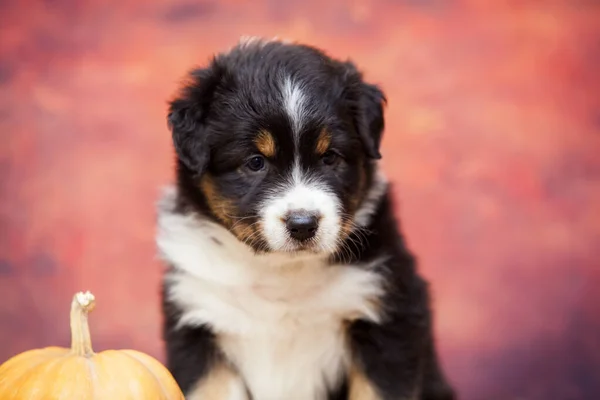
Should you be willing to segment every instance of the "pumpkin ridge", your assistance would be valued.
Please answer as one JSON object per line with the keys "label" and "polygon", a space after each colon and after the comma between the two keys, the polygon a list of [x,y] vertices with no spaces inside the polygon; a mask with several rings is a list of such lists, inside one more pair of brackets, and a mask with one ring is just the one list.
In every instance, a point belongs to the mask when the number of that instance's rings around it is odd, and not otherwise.
{"label": "pumpkin ridge", "polygon": [[[29,361],[31,358],[31,364],[26,369],[22,369],[18,375],[10,374],[6,374],[11,370],[9,369],[5,370],[4,373],[6,377],[4,381],[10,384],[13,384],[18,381],[24,376],[29,373],[43,363],[51,360],[57,355],[44,353],[49,349],[58,350],[64,350],[68,355],[68,349],[65,349],[57,347],[51,347],[49,348],[37,349],[17,355],[10,359],[4,364],[1,366],[4,367],[10,360],[17,359],[17,365],[25,361]],[[0,379],[0,390],[2,387],[3,383]],[[20,358],[26,354],[27,357]],[[9,365],[13,368],[15,366]],[[62,359],[66,354],[61,357]],[[31,352],[31,354],[27,354],[27,353]],[[18,388],[16,392],[18,394]]]}
{"label": "pumpkin ridge", "polygon": [[[20,354],[15,355],[10,358],[1,365],[0,366],[0,372],[5,374],[15,367],[13,365],[18,365],[25,361],[29,361],[36,362],[34,366],[39,364],[44,361],[43,358],[49,359],[55,356],[54,354],[50,355],[45,353],[49,351],[56,351],[61,350],[61,352],[67,352],[68,349],[57,347],[46,347],[48,348],[36,349],[30,350]],[[0,374],[0,387],[5,382],[9,380],[8,378],[2,379],[2,376]],[[12,378],[13,378],[13,375],[4,375]]]}
{"label": "pumpkin ridge", "polygon": [[[35,366],[27,371],[29,373],[35,373],[38,368],[44,368],[44,371],[49,369],[47,367],[52,367],[70,357],[72,355],[68,353],[64,355],[57,358],[52,359],[48,359],[36,364]],[[30,381],[30,377],[24,381],[24,383],[17,390],[14,399],[19,399],[19,393],[23,388],[28,386],[26,384]],[[34,376],[35,380],[37,380],[44,375],[37,373]],[[34,382],[33,380],[30,382]]]}
{"label": "pumpkin ridge", "polygon": [[122,350],[121,353],[124,354],[134,360],[139,364],[143,366],[153,377],[158,384],[161,390],[163,399],[167,399],[169,398],[169,394],[167,393],[166,389],[161,381],[153,371],[139,358],[130,353],[130,352],[126,350]]}

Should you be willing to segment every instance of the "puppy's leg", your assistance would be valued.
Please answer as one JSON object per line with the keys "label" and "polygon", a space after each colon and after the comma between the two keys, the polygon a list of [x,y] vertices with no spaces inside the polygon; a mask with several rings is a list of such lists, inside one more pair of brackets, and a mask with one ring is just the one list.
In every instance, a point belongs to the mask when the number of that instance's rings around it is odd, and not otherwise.
{"label": "puppy's leg", "polygon": [[167,366],[173,375],[187,399],[198,400],[247,400],[246,389],[244,384],[235,371],[226,361],[217,346],[215,336],[207,327],[192,327],[171,325],[165,328],[165,337],[167,352]]}
{"label": "puppy's leg", "polygon": [[382,325],[364,321],[356,321],[351,328],[351,336],[354,361],[354,366],[349,375],[349,400],[419,400],[422,379],[423,361],[422,343],[419,339],[420,329],[395,322],[388,322]]}
{"label": "puppy's leg", "polygon": [[178,327],[173,325],[166,328],[165,335],[167,354],[167,365],[188,400],[248,400],[245,385],[233,367],[228,364],[219,350],[216,341],[215,335],[206,327]]}
{"label": "puppy's leg", "polygon": [[416,276],[403,285],[403,291],[391,292],[381,302],[386,306],[384,321],[380,323],[357,320],[350,325],[348,333],[353,356],[354,366],[349,375],[349,400],[420,400],[424,371],[426,366],[425,357],[431,330],[426,283]]}
{"label": "puppy's leg", "polygon": [[245,386],[242,380],[235,372],[234,368],[229,365],[219,348],[216,336],[208,326],[180,326],[181,311],[176,305],[168,300],[163,292],[163,312],[164,318],[163,335],[166,345],[166,365],[180,387],[187,399],[216,400],[248,400]]}
{"label": "puppy's leg", "polygon": [[[348,400],[420,400],[419,393],[419,374],[412,371],[408,371],[403,367],[392,369],[386,371],[374,365],[374,357],[370,357],[366,367],[357,365],[353,366],[349,374],[348,381]],[[383,364],[387,363],[380,353],[379,363]],[[413,363],[409,362],[403,365],[407,366]],[[391,373],[396,370],[396,374]],[[399,373],[402,371],[406,373]]]}

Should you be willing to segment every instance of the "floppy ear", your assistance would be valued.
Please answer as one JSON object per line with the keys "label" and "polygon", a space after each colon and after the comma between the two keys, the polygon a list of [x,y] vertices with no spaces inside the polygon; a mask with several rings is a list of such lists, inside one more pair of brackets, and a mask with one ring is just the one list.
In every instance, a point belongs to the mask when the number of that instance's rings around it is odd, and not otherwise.
{"label": "floppy ear", "polygon": [[384,113],[383,108],[386,103],[386,99],[384,94],[378,86],[364,82],[361,74],[353,63],[349,61],[343,64],[345,82],[345,96],[349,103],[350,112],[352,116],[355,128],[358,133],[362,143],[369,158],[376,159],[380,159],[381,155],[379,150],[384,128]]}
{"label": "floppy ear", "polygon": [[385,96],[379,87],[371,84],[362,83],[362,108],[361,125],[359,132],[364,145],[370,158],[376,159],[380,159],[381,155],[379,151],[384,127],[384,116],[383,107],[386,102]]}
{"label": "floppy ear", "polygon": [[189,75],[189,83],[185,84],[177,98],[169,103],[168,125],[172,133],[173,144],[179,160],[198,177],[203,173],[208,163],[210,154],[208,141],[205,132],[205,119],[209,112],[213,94],[220,78],[214,65],[209,68],[192,71]]}

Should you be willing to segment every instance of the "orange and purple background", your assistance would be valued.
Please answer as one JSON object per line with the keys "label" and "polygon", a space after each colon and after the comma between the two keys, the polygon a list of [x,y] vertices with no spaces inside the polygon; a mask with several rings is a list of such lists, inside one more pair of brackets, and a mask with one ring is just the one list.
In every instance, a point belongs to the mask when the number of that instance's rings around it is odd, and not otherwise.
{"label": "orange and purple background", "polygon": [[161,267],[154,256],[154,204],[160,188],[172,179],[173,156],[166,124],[166,104],[186,70],[205,63],[212,53],[229,48],[242,35],[280,36],[314,44],[336,56],[355,59],[371,81],[381,84],[389,98],[383,165],[395,185],[403,229],[433,289],[436,311],[436,328],[443,365],[464,400],[561,400],[600,399],[600,25],[600,2],[591,0],[539,1],[445,0],[363,1],[299,0],[295,1],[177,0],[17,0],[0,2],[0,362],[28,348],[69,344],[68,307],[74,291],[91,289],[99,302],[91,320],[95,349],[133,347],[165,360],[160,339],[159,282]]}

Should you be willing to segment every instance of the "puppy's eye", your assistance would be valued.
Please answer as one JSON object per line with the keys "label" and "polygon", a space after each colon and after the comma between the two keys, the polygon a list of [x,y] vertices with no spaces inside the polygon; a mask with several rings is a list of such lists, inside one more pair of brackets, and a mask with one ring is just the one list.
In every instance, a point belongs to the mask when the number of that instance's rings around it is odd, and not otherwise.
{"label": "puppy's eye", "polygon": [[265,161],[264,157],[260,156],[254,156],[248,160],[246,164],[247,168],[253,171],[257,172],[263,170],[265,166]]}
{"label": "puppy's eye", "polygon": [[338,161],[339,157],[337,153],[331,150],[329,150],[324,153],[321,158],[322,162],[327,165],[332,165],[336,163]]}

